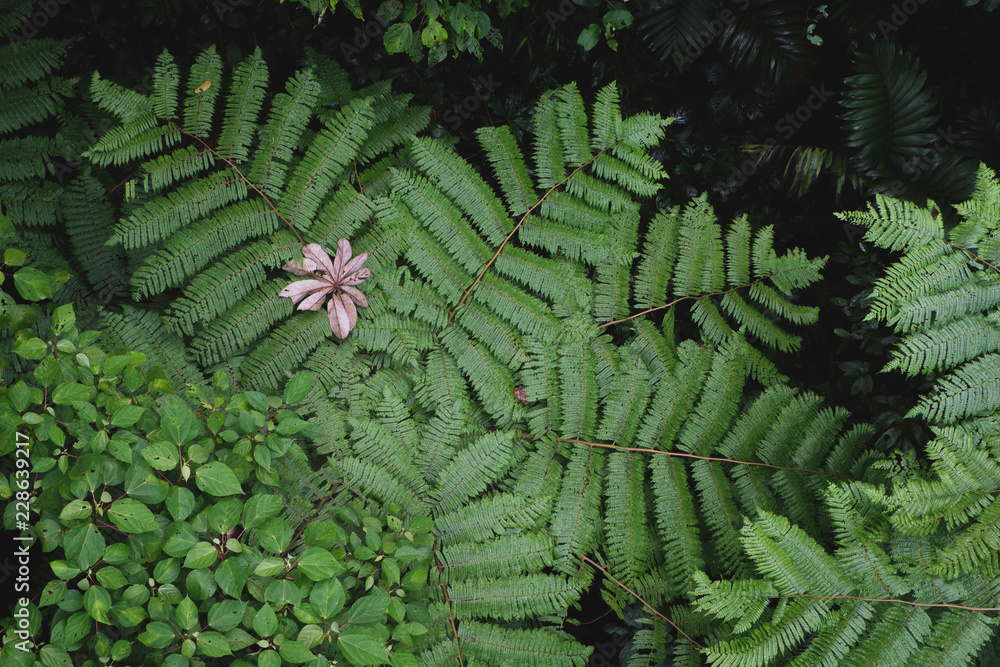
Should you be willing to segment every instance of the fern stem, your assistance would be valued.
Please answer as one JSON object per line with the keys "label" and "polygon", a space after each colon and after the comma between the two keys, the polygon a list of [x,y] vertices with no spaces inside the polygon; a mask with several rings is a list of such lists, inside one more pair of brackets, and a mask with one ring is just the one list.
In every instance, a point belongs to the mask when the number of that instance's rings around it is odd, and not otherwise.
{"label": "fern stem", "polygon": [[[464,663],[461,655],[460,640],[452,611],[451,602],[447,592],[446,584],[443,581],[439,584],[442,589],[445,604],[448,610],[449,621],[452,628],[456,646],[456,653],[460,667],[464,667]],[[440,576],[444,569],[441,563],[436,550],[436,538],[435,545],[431,548],[435,550],[435,562]]]}
{"label": "fern stem", "polygon": [[639,595],[633,591],[609,573],[607,570],[587,556],[581,554],[581,559],[603,573],[608,578],[615,582],[614,583],[627,592],[649,609],[653,613],[667,622],[680,634],[693,644],[699,648],[704,649],[705,647],[685,633],[681,628],[670,619],[658,611],[648,603]]}
{"label": "fern stem", "polygon": [[876,603],[891,603],[907,605],[914,607],[937,608],[944,608],[976,612],[991,612],[1000,611],[1000,607],[976,607],[947,603],[922,603],[900,599],[886,598],[869,598],[856,596],[842,595],[826,596],[802,594],[793,594],[795,595],[774,596],[768,599],[800,598],[804,598],[828,600],[838,600],[840,599],[862,601]]}
{"label": "fern stem", "polygon": [[258,188],[237,168],[235,164],[228,159],[223,157],[202,139],[196,135],[185,132],[177,123],[170,121],[181,133],[193,138],[200,143],[218,159],[224,162],[255,192],[264,200],[278,218],[288,226],[302,245],[305,246],[306,242],[298,231],[279,211],[273,203],[262,190]]}
{"label": "fern stem", "polygon": [[758,466],[787,471],[794,471],[835,476],[845,478],[845,476],[835,472],[795,467],[788,467],[762,462],[754,462],[718,457],[711,457],[682,452],[658,450],[648,448],[628,447],[623,447],[613,444],[591,442],[579,439],[556,438],[557,442],[575,443],[595,447],[614,449],[619,451],[638,452],[710,461],[739,464],[750,466]]}
{"label": "fern stem", "polygon": [[529,208],[521,217],[502,242],[492,257],[485,265],[473,283],[464,293],[454,310],[450,312],[445,328],[449,326],[458,309],[463,305],[474,288],[479,284],[486,272],[496,260],[508,242],[520,228],[524,222],[541,204],[552,192],[567,182],[579,171],[593,162],[599,156],[617,144],[613,144],[602,149],[585,162],[579,165],[562,180],[549,188],[536,203]]}
{"label": "fern stem", "polygon": [[689,295],[684,296],[664,305],[651,308],[621,319],[615,320],[599,325],[601,328],[638,318],[639,317],[663,309],[669,308],[686,299],[700,300],[712,296],[720,296],[739,289],[751,287],[765,278],[759,278],[748,284],[735,286],[727,290],[697,296]]}

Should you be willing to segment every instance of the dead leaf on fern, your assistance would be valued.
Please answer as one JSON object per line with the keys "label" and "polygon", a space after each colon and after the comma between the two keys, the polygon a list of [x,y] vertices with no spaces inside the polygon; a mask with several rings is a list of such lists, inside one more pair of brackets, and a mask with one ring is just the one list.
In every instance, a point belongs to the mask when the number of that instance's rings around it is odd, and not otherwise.
{"label": "dead leaf on fern", "polygon": [[356,306],[369,307],[365,295],[356,287],[370,276],[370,268],[361,268],[369,254],[363,253],[352,259],[351,244],[345,239],[339,239],[337,251],[333,260],[318,244],[311,243],[303,247],[304,260],[288,262],[282,269],[299,276],[310,276],[310,279],[293,282],[282,289],[278,296],[291,298],[294,303],[299,303],[297,310],[318,310],[329,295],[327,307],[331,329],[336,336],[343,341],[358,322]]}

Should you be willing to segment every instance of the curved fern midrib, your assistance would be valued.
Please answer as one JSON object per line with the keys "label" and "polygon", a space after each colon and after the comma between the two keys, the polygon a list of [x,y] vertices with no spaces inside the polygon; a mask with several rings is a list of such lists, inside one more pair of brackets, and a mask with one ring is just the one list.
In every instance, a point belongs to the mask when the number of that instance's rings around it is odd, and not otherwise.
{"label": "curved fern midrib", "polygon": [[[295,221],[299,216],[299,212],[306,194],[312,191],[313,186],[320,174],[324,172],[326,165],[351,136],[352,128],[364,123],[365,120],[370,120],[370,103],[353,110],[353,115],[348,117],[342,132],[335,137],[330,149],[324,152],[320,165],[312,170],[310,177],[301,190],[299,199],[292,204],[290,219]],[[340,168],[336,167],[328,170],[336,175]],[[304,159],[299,162],[299,168],[304,163]],[[324,130],[329,131],[329,124]],[[368,111],[368,115],[366,115],[363,111]],[[367,128],[364,133],[367,137]],[[293,226],[290,221],[288,226]]]}
{"label": "curved fern midrib", "polygon": [[487,270],[491,267],[506,245],[517,232],[526,219],[534,212],[551,193],[568,181],[577,173],[593,162],[598,156],[615,147],[621,142],[617,142],[602,149],[593,155],[590,159],[576,167],[565,177],[560,181],[552,186],[523,214],[514,227],[507,235],[492,257],[483,268],[471,286],[466,290],[461,299],[449,316],[446,326],[450,325],[455,313],[465,302],[475,287],[479,284]]}
{"label": "curved fern midrib", "polygon": [[[187,273],[182,267],[173,271],[170,267],[176,263],[183,262],[182,258],[188,255],[197,246],[214,237],[222,236],[231,227],[239,225],[255,217],[270,214],[274,211],[260,210],[251,210],[248,215],[231,219],[223,225],[214,224],[207,233],[201,236],[184,235],[184,240],[189,242],[179,247],[170,247],[170,261],[160,264],[153,264],[152,260],[157,259],[158,255],[154,254],[146,259],[142,266],[133,276],[133,286],[138,292],[139,297],[147,296],[151,294],[153,290],[163,290],[159,285],[149,285],[159,277],[166,286],[171,286],[165,275],[174,272],[178,275],[183,275]],[[217,253],[208,257],[200,258],[202,262],[192,262],[198,271],[213,260],[218,254],[232,250],[223,244],[219,244]],[[145,267],[149,267],[150,271],[142,271]],[[234,205],[228,205],[223,211]]]}

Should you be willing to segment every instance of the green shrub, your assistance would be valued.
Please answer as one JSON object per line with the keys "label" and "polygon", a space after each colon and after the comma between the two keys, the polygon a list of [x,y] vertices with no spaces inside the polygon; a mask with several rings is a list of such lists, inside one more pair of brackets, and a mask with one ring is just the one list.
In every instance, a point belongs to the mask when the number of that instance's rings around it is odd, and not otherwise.
{"label": "green shrub", "polygon": [[[73,304],[56,306],[44,302],[9,309],[3,320],[20,361],[19,380],[0,391],[5,456],[19,443],[27,441],[33,468],[12,473],[4,495],[29,504],[52,576],[35,604],[28,604],[31,638],[25,643],[13,633],[14,618],[3,622],[8,635],[0,660],[5,665],[32,665],[36,651],[43,665],[158,664],[169,666],[209,664],[217,657],[232,665],[331,664],[416,664],[411,651],[423,633],[432,521],[426,517],[409,518],[398,505],[376,514],[360,502],[321,511],[340,483],[331,479],[329,498],[317,498],[315,514],[304,517],[288,509],[281,492],[296,472],[285,460],[303,462],[315,427],[297,417],[294,408],[312,387],[313,373],[299,373],[288,382],[281,397],[232,390],[224,373],[216,373],[212,386],[174,387],[160,369],[146,366],[144,353],[108,349],[99,331],[77,331]],[[15,284],[22,299],[41,301],[51,295],[51,276],[32,267],[23,267],[4,286]],[[15,501],[8,503],[4,527],[14,528]],[[12,248],[3,254],[9,264],[24,256]],[[38,327],[33,329],[24,308],[33,311]]]}

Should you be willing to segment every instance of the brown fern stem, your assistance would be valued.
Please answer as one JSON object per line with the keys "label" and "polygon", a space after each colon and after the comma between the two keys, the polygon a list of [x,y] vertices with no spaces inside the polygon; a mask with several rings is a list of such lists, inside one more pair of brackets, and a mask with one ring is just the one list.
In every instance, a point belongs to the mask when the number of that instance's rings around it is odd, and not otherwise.
{"label": "brown fern stem", "polygon": [[463,305],[474,288],[479,284],[486,272],[496,260],[508,242],[520,228],[524,222],[541,204],[551,193],[571,179],[579,171],[590,164],[600,155],[618,144],[614,144],[602,149],[585,162],[576,167],[573,171],[558,183],[549,188],[541,198],[525,212],[505,238],[492,257],[485,265],[473,283],[464,293],[458,304],[450,313],[445,327],[449,326],[458,309]]}
{"label": "brown fern stem", "polygon": [[581,559],[597,569],[621,588],[627,592],[646,607],[653,613],[671,625],[676,631],[690,642],[699,648],[704,649],[705,647],[685,633],[681,628],[670,619],[658,611],[647,602],[639,595],[626,586],[612,575],[604,568],[594,561],[585,555],[581,555]]}
{"label": "brown fern stem", "polygon": [[169,121],[177,128],[179,132],[194,139],[200,143],[218,159],[224,162],[255,192],[264,200],[278,218],[287,225],[295,235],[300,243],[304,246],[307,243],[298,231],[278,210],[271,200],[245,176],[233,162],[228,159],[221,156],[215,149],[202,139],[196,135],[189,133],[172,121]]}
{"label": "brown fern stem", "polygon": [[[461,654],[460,641],[454,617],[452,613],[452,605],[447,590],[446,585],[443,581],[439,584],[442,589],[446,606],[448,610],[448,614],[455,641],[457,657],[460,667],[464,667],[464,663]],[[441,563],[436,550],[436,539],[435,543],[432,547],[435,555],[435,564],[438,568],[439,576],[442,574],[444,569]]]}
{"label": "brown fern stem", "polygon": [[763,278],[760,278],[750,283],[733,287],[727,290],[696,296],[690,295],[681,297],[669,303],[648,309],[627,317],[621,319],[615,320],[599,325],[601,328],[634,319],[652,312],[669,308],[686,299],[699,300],[712,296],[720,296],[739,289],[747,288],[763,280]]}
{"label": "brown fern stem", "polygon": [[562,442],[586,445],[592,447],[606,448],[621,451],[646,453],[708,461],[765,467],[777,470],[802,472],[834,476],[844,478],[845,476],[835,472],[795,467],[789,467],[766,463],[738,460],[721,457],[704,456],[683,452],[659,450],[647,448],[629,447],[624,447],[613,444],[592,442],[574,438],[570,439],[556,438],[556,442]]}
{"label": "brown fern stem", "polygon": [[769,599],[803,598],[827,600],[852,600],[869,602],[874,603],[887,603],[900,604],[914,607],[929,608],[944,608],[975,612],[993,612],[1000,611],[1000,607],[977,607],[948,603],[922,603],[900,599],[888,598],[869,598],[857,596],[843,595],[823,596],[819,595],[797,594],[792,595],[776,596],[769,597]]}

